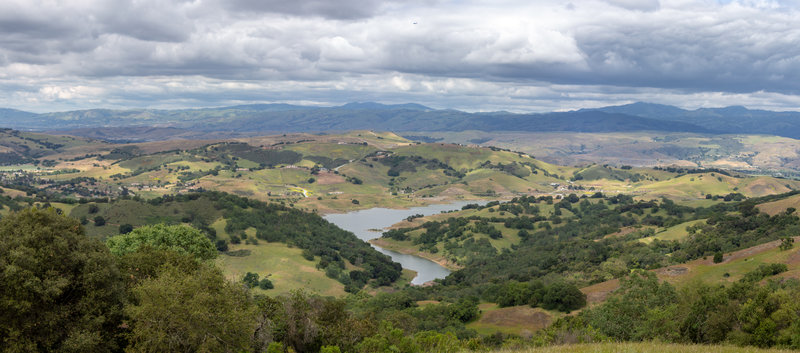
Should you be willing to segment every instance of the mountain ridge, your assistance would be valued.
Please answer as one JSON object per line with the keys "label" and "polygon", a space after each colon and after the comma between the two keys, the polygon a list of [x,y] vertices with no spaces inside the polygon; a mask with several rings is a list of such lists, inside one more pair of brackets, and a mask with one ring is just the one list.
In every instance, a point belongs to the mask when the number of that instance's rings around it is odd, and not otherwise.
{"label": "mountain ridge", "polygon": [[75,129],[138,127],[144,126],[165,127],[196,131],[259,132],[316,132],[367,129],[390,131],[464,131],[468,130],[549,132],[554,131],[579,132],[613,132],[652,131],[727,134],[745,133],[775,135],[800,139],[800,112],[782,112],[750,109],[740,106],[688,110],[668,105],[640,102],[624,105],[559,112],[539,113],[481,112],[473,113],[450,109],[435,109],[415,103],[397,104],[386,104],[371,102],[353,102],[338,106],[306,106],[287,104],[256,104],[209,108],[164,110],[160,109],[95,109],[37,114],[14,109],[0,108],[0,127],[39,131],[52,130],[67,131]]}

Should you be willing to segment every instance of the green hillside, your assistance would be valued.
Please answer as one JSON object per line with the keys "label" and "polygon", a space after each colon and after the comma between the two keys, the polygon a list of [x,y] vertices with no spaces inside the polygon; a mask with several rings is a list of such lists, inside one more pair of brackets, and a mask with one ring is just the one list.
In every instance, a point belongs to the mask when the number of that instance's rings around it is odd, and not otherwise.
{"label": "green hillside", "polygon": [[609,343],[587,344],[574,344],[543,347],[535,348],[507,349],[492,351],[499,353],[656,353],[663,352],[686,353],[765,353],[793,352],[792,350],[770,349],[762,349],[750,347],[744,347],[717,345],[690,345],[657,343]]}
{"label": "green hillside", "polygon": [[797,177],[800,166],[797,161],[800,139],[765,135],[752,135],[752,131],[734,135],[722,135],[689,133],[625,132],[596,133],[582,132],[497,132],[465,131],[461,132],[417,132],[413,135],[441,142],[495,146],[525,152],[552,163],[566,165],[606,164],[617,166],[627,165],[648,167],[657,166],[671,166],[717,168],[769,175],[778,174],[788,177]]}
{"label": "green hillside", "polygon": [[284,202],[298,208],[325,213],[377,207],[405,207],[459,199],[509,199],[523,195],[549,195],[556,197],[574,193],[589,196],[597,192],[608,194],[632,194],[644,200],[666,197],[693,206],[709,206],[717,198],[735,194],[752,197],[781,193],[800,188],[798,181],[762,176],[758,177],[724,171],[673,167],[650,169],[591,164],[577,167],[560,166],[543,162],[524,153],[492,147],[436,143],[416,143],[392,133],[356,131],[335,135],[292,134],[219,141],[170,141],[134,144],[111,144],[74,139],[70,144],[62,140],[70,137],[55,137],[63,146],[49,152],[48,157],[27,160],[41,165],[37,170],[32,164],[8,166],[9,170],[24,170],[25,174],[11,176],[6,184],[36,185],[37,190],[62,197],[114,197],[132,195],[149,198],[201,189],[223,191],[264,201]]}
{"label": "green hillside", "polygon": [[0,165],[4,166],[9,165],[32,164],[38,165],[44,161],[43,167],[50,167],[54,165],[55,161],[45,159],[49,156],[82,146],[92,144],[101,145],[105,144],[98,141],[93,141],[83,138],[68,136],[62,136],[25,132],[8,129],[0,129]]}
{"label": "green hillside", "polygon": [[[681,167],[647,168],[590,164],[572,167],[548,164],[523,153],[492,147],[436,143],[416,143],[391,133],[360,131],[334,135],[291,134],[216,141],[118,145],[76,142],[37,160],[46,167],[14,165],[2,172],[1,213],[5,218],[28,206],[53,207],[83,224],[82,232],[92,239],[103,239],[140,226],[159,223],[192,225],[212,241],[220,253],[213,265],[224,279],[238,283],[247,276],[251,295],[263,295],[281,302],[261,306],[291,311],[293,300],[307,300],[315,325],[326,326],[331,312],[361,320],[358,343],[398,339],[423,352],[429,334],[456,346],[494,349],[506,343],[559,344],[562,337],[583,337],[585,342],[655,340],[677,343],[731,343],[754,346],[796,347],[793,296],[800,295],[798,250],[791,243],[800,232],[800,219],[796,214],[798,181],[765,176],[753,176],[726,170]],[[328,223],[317,214],[375,207],[407,207],[454,200],[476,200],[457,211],[405,220],[388,230],[375,243],[388,249],[429,258],[453,270],[452,275],[424,286],[408,286],[408,273],[355,236]],[[342,299],[306,299],[299,289]],[[355,341],[329,340],[355,350]],[[660,298],[658,302],[636,301],[648,297]],[[270,334],[282,334],[277,325]]]}
{"label": "green hillside", "polygon": [[[231,279],[240,277],[247,272],[275,274],[276,292],[285,292],[307,285],[307,289],[330,295],[341,294],[344,289],[353,292],[360,290],[368,283],[378,286],[389,286],[401,277],[401,268],[386,256],[379,253],[350,233],[342,230],[318,216],[276,204],[270,204],[217,192],[204,192],[162,197],[149,200],[120,199],[105,203],[83,203],[71,209],[69,215],[84,222],[88,236],[103,239],[119,233],[122,225],[136,227],[149,224],[189,224],[203,231],[214,242],[221,253],[220,265]],[[279,261],[284,257],[288,262]]]}

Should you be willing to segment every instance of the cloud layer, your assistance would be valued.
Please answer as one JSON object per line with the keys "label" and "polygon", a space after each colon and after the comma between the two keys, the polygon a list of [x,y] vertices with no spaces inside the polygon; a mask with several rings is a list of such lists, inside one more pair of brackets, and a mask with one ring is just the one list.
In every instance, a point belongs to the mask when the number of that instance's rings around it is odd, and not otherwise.
{"label": "cloud layer", "polygon": [[98,107],[184,107],[279,101],[332,104],[350,101],[419,102],[436,107],[481,110],[543,111],[597,106],[643,100],[689,107],[741,104],[759,108],[796,110],[800,104],[800,12],[792,1],[586,0],[581,2],[502,0],[489,1],[465,0],[392,1],[362,0],[323,1],[228,0],[7,0],[0,3],[0,106],[41,111]]}

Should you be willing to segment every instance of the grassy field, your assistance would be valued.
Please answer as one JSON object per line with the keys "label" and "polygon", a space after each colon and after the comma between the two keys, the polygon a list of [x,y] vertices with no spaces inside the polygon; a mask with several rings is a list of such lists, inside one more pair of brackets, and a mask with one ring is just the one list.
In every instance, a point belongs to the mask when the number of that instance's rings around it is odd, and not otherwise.
{"label": "grassy field", "polygon": [[[306,209],[325,213],[377,207],[403,207],[427,204],[431,199],[440,201],[476,198],[508,199],[521,194],[570,194],[587,195],[596,192],[634,194],[639,200],[667,196],[680,202],[701,205],[714,203],[704,197],[708,194],[721,195],[737,191],[751,197],[800,189],[800,182],[768,177],[735,178],[711,173],[680,175],[662,170],[642,168],[617,168],[607,165],[592,164],[576,167],[555,165],[533,158],[527,154],[482,147],[440,143],[416,144],[392,133],[355,131],[337,135],[294,134],[241,139],[252,147],[291,150],[302,154],[304,158],[294,165],[260,170],[255,163],[242,158],[233,161],[231,155],[216,156],[207,149],[197,148],[201,141],[172,142],[168,145],[130,144],[139,153],[159,152],[169,147],[172,151],[143,155],[121,160],[101,160],[94,157],[58,162],[57,168],[77,169],[81,172],[47,176],[53,180],[62,181],[82,177],[94,177],[99,184],[90,186],[113,191],[126,187],[143,198],[185,191],[188,186],[228,192],[261,200],[282,201]],[[403,170],[395,177],[388,176],[389,166],[383,164],[378,157],[364,157],[377,151],[390,151],[397,156],[418,156],[447,163],[445,168],[434,167],[430,169],[422,164]],[[328,158],[331,165],[347,162],[336,170],[313,175],[310,170],[319,163],[311,161],[320,157]],[[692,137],[690,142],[706,148],[716,148],[724,144],[721,140]],[[68,150],[91,152],[91,145],[77,140]],[[104,153],[122,145],[98,143],[93,153]],[[128,175],[132,173],[137,175],[120,178],[110,178],[114,174]],[[209,176],[208,171],[217,167],[222,169]],[[569,181],[577,175],[583,176],[581,180]],[[297,191],[307,190],[307,198]],[[453,173],[466,173],[462,179]],[[500,170],[514,163],[511,169]]]}
{"label": "grassy field", "polygon": [[[784,263],[788,265],[789,270],[779,275],[780,278],[800,278],[800,248],[796,247],[790,250],[782,250],[778,249],[779,241],[774,241],[725,255],[722,263],[714,264],[711,258],[694,260],[685,264],[672,266],[656,271],[660,278],[679,286],[699,280],[706,282],[730,283],[742,278],[745,273],[755,270],[759,265],[773,263]],[[670,269],[677,269],[677,272]]]}
{"label": "grassy field", "polygon": [[515,349],[504,349],[492,352],[497,353],[659,353],[663,352],[678,353],[769,353],[796,352],[791,350],[769,349],[763,349],[751,347],[722,346],[718,345],[693,345],[671,344],[652,342],[644,342],[642,343],[611,343],[581,344],[563,345],[533,348]]}
{"label": "grassy field", "polygon": [[276,288],[266,291],[257,288],[254,290],[272,295],[285,293],[295,289],[303,289],[326,296],[340,296],[345,294],[343,285],[336,280],[326,277],[324,273],[316,269],[316,261],[309,261],[302,257],[300,249],[288,247],[285,243],[269,243],[261,241],[258,245],[247,245],[243,244],[230,246],[230,251],[243,250],[250,250],[250,255],[242,257],[220,255],[216,261],[229,280],[236,281],[241,280],[248,271],[259,274],[261,278],[268,277],[273,283]]}
{"label": "grassy field", "polygon": [[[712,258],[699,259],[654,270],[659,279],[669,282],[679,288],[697,281],[722,284],[731,283],[742,278],[746,273],[756,270],[761,264],[780,263],[786,263],[789,270],[772,278],[793,278],[800,279],[800,246],[789,250],[782,250],[778,248],[780,241],[774,241],[731,253],[725,254],[721,263],[713,263]],[[616,279],[599,283],[580,289],[585,293],[590,304],[602,301],[613,291],[619,287],[619,280]],[[795,242],[800,241],[800,237],[795,237]]]}
{"label": "grassy field", "polygon": [[468,324],[467,327],[476,330],[479,334],[486,335],[492,334],[498,332],[523,336],[528,336],[534,332],[547,326],[555,319],[565,314],[554,311],[549,311],[539,308],[532,308],[529,306],[519,306],[500,308],[497,304],[491,303],[484,303],[479,305],[481,315],[479,319]]}
{"label": "grassy field", "polygon": [[758,205],[757,207],[760,211],[768,214],[773,215],[786,211],[787,208],[791,207],[796,209],[800,209],[800,195],[796,195],[787,198],[771,202]]}
{"label": "grassy field", "polygon": [[645,243],[651,243],[654,239],[665,240],[680,240],[689,235],[685,228],[696,224],[705,222],[707,220],[703,219],[701,220],[696,220],[683,223],[665,229],[657,233],[653,236],[639,239],[641,241]]}
{"label": "grassy field", "polygon": [[304,143],[300,144],[291,144],[285,148],[302,154],[305,156],[316,156],[327,157],[331,159],[335,159],[339,158],[348,160],[359,159],[372,152],[377,151],[375,147],[367,145],[344,144],[332,143]]}
{"label": "grassy field", "polygon": [[439,138],[453,143],[490,145],[529,153],[542,160],[563,165],[597,164],[651,166],[655,165],[700,166],[730,169],[776,171],[787,170],[797,171],[800,166],[797,153],[800,141],[788,138],[758,135],[706,135],[683,133],[648,133],[644,132],[626,133],[563,133],[555,132],[541,133],[463,131],[465,132],[418,132],[414,134]]}

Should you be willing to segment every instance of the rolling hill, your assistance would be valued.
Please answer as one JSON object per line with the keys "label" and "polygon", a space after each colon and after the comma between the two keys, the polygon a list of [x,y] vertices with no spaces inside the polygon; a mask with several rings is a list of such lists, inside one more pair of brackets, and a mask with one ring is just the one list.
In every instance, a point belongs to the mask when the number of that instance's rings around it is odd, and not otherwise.
{"label": "rolling hill", "polygon": [[[525,337],[546,326],[540,337],[545,343],[550,332],[569,334],[563,323],[588,312],[598,315],[593,306],[584,309],[583,294],[587,294],[590,303],[607,303],[608,294],[618,287],[623,288],[630,273],[653,273],[681,293],[685,284],[701,279],[709,283],[748,287],[737,295],[755,296],[761,290],[786,296],[799,272],[796,249],[781,249],[800,229],[800,219],[794,214],[799,181],[713,169],[685,167],[648,168],[591,164],[572,167],[546,163],[528,154],[500,148],[446,143],[418,143],[393,133],[360,130],[339,134],[287,134],[204,141],[186,140],[118,144],[10,131],[8,139],[43,151],[2,171],[1,214],[27,206],[54,206],[84,224],[88,236],[101,239],[133,227],[152,223],[191,224],[213,238],[221,254],[216,263],[228,279],[237,280],[251,272],[267,278],[276,285],[265,293],[272,295],[304,287],[320,294],[338,296],[359,292],[347,310],[364,311],[410,330],[440,330],[444,318],[464,340],[498,332]],[[432,287],[410,287],[399,267],[348,232],[341,231],[313,213],[337,212],[370,207],[400,207],[453,200],[489,200],[485,205],[469,204],[459,211],[408,220],[387,231],[379,241],[386,248],[427,257],[448,265],[455,272]],[[738,326],[721,330],[735,339],[750,339],[752,330]],[[668,310],[692,308],[691,299],[670,299],[676,301]],[[786,265],[781,271],[761,270],[776,263]],[[763,287],[761,279],[784,280]],[[745,300],[733,302],[735,309],[745,308]]]}
{"label": "rolling hill", "polygon": [[16,147],[8,152],[14,159],[6,163],[20,165],[31,173],[9,179],[31,182],[46,191],[66,197],[132,195],[148,198],[198,189],[218,190],[267,201],[283,201],[304,209],[326,213],[379,206],[403,207],[462,199],[507,199],[521,195],[542,195],[563,196],[573,193],[580,195],[630,193],[641,199],[666,198],[704,205],[710,197],[739,193],[748,197],[781,193],[800,188],[800,181],[688,167],[646,168],[592,164],[575,167],[546,163],[527,154],[499,148],[445,143],[418,143],[392,133],[361,131],[339,134],[294,134],[210,140],[174,140],[142,143],[116,144],[78,138],[8,131],[5,142]]}

